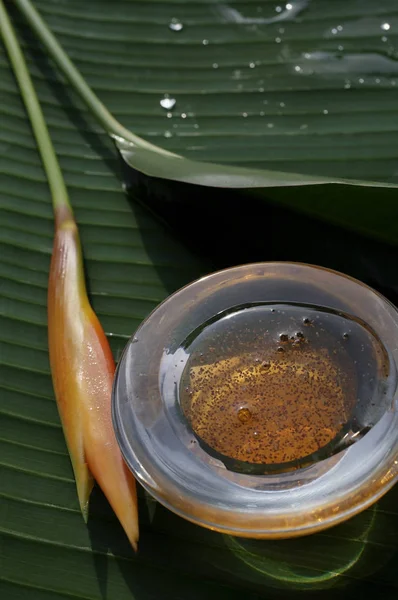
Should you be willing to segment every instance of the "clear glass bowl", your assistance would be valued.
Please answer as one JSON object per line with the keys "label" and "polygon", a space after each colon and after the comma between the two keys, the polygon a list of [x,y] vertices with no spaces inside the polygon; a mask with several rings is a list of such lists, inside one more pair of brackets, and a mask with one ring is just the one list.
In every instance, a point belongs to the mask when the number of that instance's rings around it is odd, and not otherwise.
{"label": "clear glass bowl", "polygon": [[[232,268],[203,277],[171,295],[150,314],[129,341],[118,366],[113,389],[113,418],[116,435],[126,462],[140,483],[160,502],[181,516],[200,525],[229,534],[257,538],[279,538],[305,535],[334,525],[363,510],[383,495],[398,479],[398,419],[396,383],[396,365],[398,361],[398,310],[381,295],[357,280],[327,269],[296,263],[259,263]],[[214,451],[200,439],[181,408],[180,382],[190,356],[189,345],[197,335],[206,335],[207,325],[217,320],[258,306],[275,313],[274,305],[283,313],[283,306],[300,307],[305,315],[316,309],[338,317],[352,319],[352,323],[365,329],[380,346],[374,372],[358,371],[357,397],[350,417],[326,452],[317,452],[294,465],[253,465],[245,459],[228,461],[223,454]],[[367,346],[362,341],[357,352],[373,352],[371,341]]]}

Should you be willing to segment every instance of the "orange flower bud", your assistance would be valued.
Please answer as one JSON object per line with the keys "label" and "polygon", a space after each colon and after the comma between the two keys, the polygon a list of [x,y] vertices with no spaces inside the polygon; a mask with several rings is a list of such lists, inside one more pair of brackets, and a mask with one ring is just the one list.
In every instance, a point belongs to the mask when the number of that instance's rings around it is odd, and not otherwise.
{"label": "orange flower bud", "polygon": [[137,502],[135,480],[125,464],[116,441],[111,418],[111,394],[115,365],[107,339],[99,321],[90,304],[87,296],[78,231],[71,210],[62,204],[55,208],[55,235],[50,272],[48,296],[48,322],[50,362],[54,388],[61,420],[75,475],[79,500],[83,516],[87,519],[88,503],[94,477],[103,490],[125,531],[133,547],[137,547],[138,529]]}

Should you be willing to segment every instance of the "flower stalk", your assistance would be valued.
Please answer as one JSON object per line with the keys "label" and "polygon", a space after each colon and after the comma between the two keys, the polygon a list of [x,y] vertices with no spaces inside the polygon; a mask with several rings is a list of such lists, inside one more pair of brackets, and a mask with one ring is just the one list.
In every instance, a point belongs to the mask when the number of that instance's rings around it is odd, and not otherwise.
{"label": "flower stalk", "polygon": [[0,32],[10,59],[32,127],[50,188],[54,211],[55,231],[48,290],[48,335],[51,373],[59,412],[74,472],[80,506],[86,521],[88,514],[89,498],[95,479],[102,489],[121,523],[133,547],[137,547],[138,535],[137,502],[135,480],[124,462],[115,437],[111,415],[111,394],[115,365],[110,347],[102,327],[90,304],[87,295],[79,234],[60,167],[26,63],[3,1],[0,0]]}

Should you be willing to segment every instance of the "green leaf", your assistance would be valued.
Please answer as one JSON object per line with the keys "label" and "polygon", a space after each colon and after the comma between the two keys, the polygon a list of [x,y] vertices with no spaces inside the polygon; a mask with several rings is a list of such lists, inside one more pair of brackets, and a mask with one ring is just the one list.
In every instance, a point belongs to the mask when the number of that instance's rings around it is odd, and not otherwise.
{"label": "green leaf", "polygon": [[[98,491],[92,501],[92,515],[87,528],[80,515],[73,478],[54,399],[48,363],[46,321],[46,290],[53,231],[51,197],[28,121],[7,57],[0,47],[0,401],[0,566],[0,597],[9,600],[159,600],[213,600],[295,598],[301,590],[323,598],[374,597],[396,598],[397,590],[398,489],[394,489],[376,506],[337,528],[302,540],[257,543],[228,538],[184,522],[140,492],[141,539],[139,555],[134,556],[115,517]],[[197,223],[180,220],[184,197],[174,203],[164,182],[138,179],[133,193],[154,193],[173,215],[180,234],[174,235],[122,190],[120,166],[111,142],[57,74],[37,42],[13,11],[65,178],[81,233],[92,303],[107,332],[116,358],[141,320],[161,300],[178,287],[220,265],[249,259],[289,258],[308,258],[387,286],[392,298],[397,288],[396,253],[341,232],[266,205],[260,219],[252,219],[245,196],[241,201],[228,192],[202,216],[200,205],[206,206],[203,191],[197,192]],[[165,117],[157,103],[181,58],[179,32],[171,32],[166,24],[179,12],[189,26],[186,15],[199,19],[210,6],[203,2],[93,2],[42,0],[35,2],[73,58],[110,108],[130,127],[150,140],[155,130],[162,141]],[[154,52],[145,40],[154,40],[153,26],[167,41]],[[190,146],[193,140],[181,135],[163,141]],[[182,234],[195,240],[193,253],[178,240]],[[188,68],[179,85],[191,85]],[[197,32],[217,28],[207,22],[199,26]],[[162,62],[167,71],[156,70],[153,63]],[[248,2],[245,6],[254,11],[259,3]],[[237,221],[224,209],[226,201]],[[275,4],[262,2],[264,11]],[[238,45],[245,55],[249,47]]]}
{"label": "green leaf", "polygon": [[[283,6],[269,1],[259,5],[250,0],[232,5],[213,0],[198,4],[194,2],[158,3],[122,3],[110,16],[101,4],[96,12],[72,2],[54,10],[53,3],[38,2],[45,20],[88,82],[99,92],[102,102],[91,90],[29,0],[14,0],[63,73],[117,145],[128,165],[149,175],[208,186],[236,188],[264,188],[267,197],[396,243],[398,239],[397,221],[387,217],[398,183],[396,172],[397,75],[395,43],[398,12],[394,1],[354,0],[296,0]],[[358,197],[357,186],[367,186],[366,201],[378,204],[370,223]],[[348,215],[341,196],[348,184],[352,210]],[[103,70],[111,74],[110,84],[118,99],[107,93]],[[105,108],[104,103],[125,124],[121,125]],[[86,21],[90,21],[90,40],[85,34]]]}

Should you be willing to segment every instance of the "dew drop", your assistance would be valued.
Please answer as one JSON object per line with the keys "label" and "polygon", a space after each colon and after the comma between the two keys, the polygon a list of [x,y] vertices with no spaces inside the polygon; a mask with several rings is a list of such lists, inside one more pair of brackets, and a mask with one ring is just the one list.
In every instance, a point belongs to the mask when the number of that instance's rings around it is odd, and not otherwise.
{"label": "dew drop", "polygon": [[274,124],[272,123],[267,123],[267,127],[271,129],[272,128],[274,127]]}
{"label": "dew drop", "polygon": [[279,346],[277,349],[277,352],[280,353],[284,353],[285,351],[283,347]]}
{"label": "dew drop", "polygon": [[176,103],[176,99],[175,98],[171,98],[167,96],[166,96],[160,100],[160,106],[166,110],[170,111],[171,110],[175,107]]}
{"label": "dew drop", "polygon": [[276,12],[278,13],[282,12],[282,7],[280,6],[276,6],[275,9]]}
{"label": "dew drop", "polygon": [[326,108],[325,110],[324,108],[323,113],[325,115],[329,114],[329,112]]}
{"label": "dew drop", "polygon": [[171,133],[173,132],[171,132],[167,130],[167,131],[164,132],[164,137],[167,138],[171,138],[173,134]]}
{"label": "dew drop", "polygon": [[250,62],[249,65],[249,66],[251,69],[255,68],[256,64],[254,62]]}
{"label": "dew drop", "polygon": [[349,340],[349,335],[346,331],[343,335],[343,339],[347,340],[348,338]]}
{"label": "dew drop", "polygon": [[279,335],[279,338],[281,342],[288,342],[289,337],[288,334],[287,334],[284,333]]}
{"label": "dew drop", "polygon": [[310,319],[308,317],[304,317],[306,318],[303,318],[303,323],[306,325],[310,325],[312,323]]}
{"label": "dew drop", "polygon": [[202,45],[206,45],[205,46],[209,44],[209,40],[207,39],[203,39],[202,41]]}
{"label": "dew drop", "polygon": [[213,63],[212,67],[214,68],[212,69],[218,69],[219,66],[218,63]]}
{"label": "dew drop", "polygon": [[167,118],[172,118],[172,113],[170,112],[167,113]]}
{"label": "dew drop", "polygon": [[242,115],[245,119],[248,115],[248,113],[244,112],[243,111]]}
{"label": "dew drop", "polygon": [[183,25],[178,19],[174,18],[173,18],[169,24],[169,29],[173,31],[178,32],[182,30],[183,29]]}
{"label": "dew drop", "polygon": [[281,41],[282,41],[280,37],[276,37],[275,40],[276,43],[281,43]]}
{"label": "dew drop", "polygon": [[388,23],[384,23],[381,25],[381,29],[385,31],[386,31],[390,30],[390,24]]}
{"label": "dew drop", "polygon": [[240,422],[242,423],[246,423],[250,420],[252,416],[250,410],[247,408],[240,408],[238,411],[237,415]]}
{"label": "dew drop", "polygon": [[187,115],[186,113],[182,113],[181,116],[182,119],[184,119],[188,116]]}

